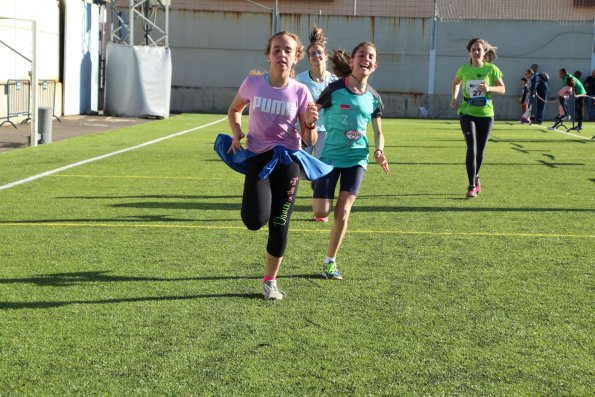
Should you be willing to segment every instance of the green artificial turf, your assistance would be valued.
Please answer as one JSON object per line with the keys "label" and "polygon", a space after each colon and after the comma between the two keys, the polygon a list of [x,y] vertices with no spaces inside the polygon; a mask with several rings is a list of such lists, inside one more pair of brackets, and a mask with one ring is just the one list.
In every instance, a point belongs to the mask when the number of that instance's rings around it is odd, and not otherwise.
{"label": "green artificial turf", "polygon": [[[483,191],[476,199],[466,199],[465,144],[457,121],[384,119],[383,126],[391,172],[386,176],[376,164],[369,166],[337,262],[345,278],[343,282],[326,281],[319,276],[331,225],[311,222],[310,184],[302,180],[292,220],[288,248],[278,283],[288,294],[284,301],[264,302],[261,291],[267,231],[247,231],[239,218],[243,178],[223,164],[212,149],[216,133],[228,130],[226,121],[130,151],[59,172],[0,191],[0,396],[140,396],[305,395],[466,396],[589,396],[595,389],[594,303],[595,227],[595,142],[511,122],[496,122],[481,173]],[[125,129],[0,154],[0,186],[90,158],[134,146],[221,119],[223,115],[182,115]],[[587,123],[581,135],[595,136],[595,125]]]}

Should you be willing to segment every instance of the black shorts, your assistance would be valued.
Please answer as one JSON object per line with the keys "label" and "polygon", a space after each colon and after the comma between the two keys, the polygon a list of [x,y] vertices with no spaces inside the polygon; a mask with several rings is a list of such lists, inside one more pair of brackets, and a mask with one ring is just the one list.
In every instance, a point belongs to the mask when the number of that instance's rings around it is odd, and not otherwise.
{"label": "black shorts", "polygon": [[332,172],[325,176],[315,181],[313,198],[318,199],[334,199],[334,194],[337,183],[340,177],[340,192],[346,191],[351,193],[356,196],[358,195],[362,180],[366,170],[361,166],[357,165],[349,168],[334,168]]}

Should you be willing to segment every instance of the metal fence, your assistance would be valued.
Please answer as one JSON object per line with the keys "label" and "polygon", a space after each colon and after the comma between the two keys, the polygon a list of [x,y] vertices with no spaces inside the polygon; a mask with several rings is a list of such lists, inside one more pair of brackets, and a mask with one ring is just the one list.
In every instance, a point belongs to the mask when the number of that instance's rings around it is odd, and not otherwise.
{"label": "metal fence", "polygon": [[[206,0],[176,0],[172,5],[172,10],[246,12],[280,14],[356,16],[408,17],[423,18],[435,17],[444,21],[456,21],[464,19],[497,20],[546,20],[563,22],[593,20],[595,16],[595,0],[525,0],[521,1],[501,0],[317,0],[222,0],[218,1]],[[117,0],[116,4],[120,7],[128,5],[130,0]]]}
{"label": "metal fence", "polygon": [[8,80],[5,86],[7,98],[7,109],[6,120],[0,124],[0,127],[6,123],[10,123],[16,130],[16,125],[9,119],[23,115],[29,117],[30,112],[29,108],[30,100],[30,80]]}
{"label": "metal fence", "polygon": [[52,117],[56,118],[61,123],[61,119],[55,114],[56,108],[55,104],[56,96],[56,80],[39,80],[38,85],[38,107],[48,107],[52,108]]}
{"label": "metal fence", "polygon": [[[31,112],[31,84],[30,80],[18,80],[12,79],[5,82],[6,108],[6,116],[0,118],[5,120],[0,125],[1,126],[9,122],[15,128],[17,128],[15,124],[11,119],[20,116],[25,116],[24,122],[30,120]],[[56,88],[56,80],[38,80],[38,107],[52,108],[52,116],[61,122],[61,119],[55,114]]]}

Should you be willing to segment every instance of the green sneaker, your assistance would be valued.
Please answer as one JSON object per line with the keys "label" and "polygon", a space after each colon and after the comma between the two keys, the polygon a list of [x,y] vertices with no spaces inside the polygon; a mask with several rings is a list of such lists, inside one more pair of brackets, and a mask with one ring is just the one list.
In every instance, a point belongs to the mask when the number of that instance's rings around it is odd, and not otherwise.
{"label": "green sneaker", "polygon": [[343,278],[335,262],[331,262],[324,265],[322,274],[324,278],[332,280],[342,280]]}

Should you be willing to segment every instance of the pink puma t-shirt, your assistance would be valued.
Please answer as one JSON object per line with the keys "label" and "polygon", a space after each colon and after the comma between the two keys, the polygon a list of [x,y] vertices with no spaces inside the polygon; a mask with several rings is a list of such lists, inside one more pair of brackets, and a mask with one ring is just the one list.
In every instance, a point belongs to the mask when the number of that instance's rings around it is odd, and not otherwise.
{"label": "pink puma t-shirt", "polygon": [[247,149],[256,153],[262,153],[280,145],[292,150],[301,150],[301,139],[296,126],[299,114],[304,114],[309,102],[313,102],[312,96],[306,86],[290,78],[288,85],[282,88],[271,87],[265,75],[247,76],[240,87],[238,94],[243,99],[249,101],[249,131],[247,135]]}

